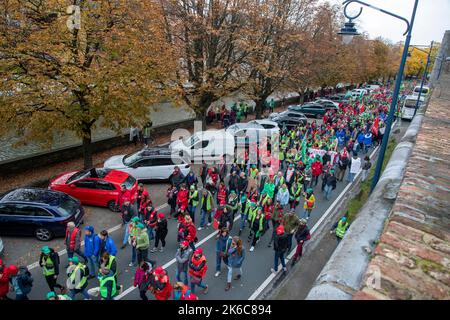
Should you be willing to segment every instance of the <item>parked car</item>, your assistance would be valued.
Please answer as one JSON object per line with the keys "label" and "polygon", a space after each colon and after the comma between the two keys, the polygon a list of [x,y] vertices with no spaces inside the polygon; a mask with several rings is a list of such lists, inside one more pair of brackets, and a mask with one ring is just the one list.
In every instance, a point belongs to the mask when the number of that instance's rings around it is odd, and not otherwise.
{"label": "parked car", "polygon": [[64,237],[67,223],[72,221],[77,225],[81,224],[84,215],[84,211],[80,201],[62,192],[44,189],[34,188],[18,188],[7,193],[0,198],[0,235],[9,236],[34,236],[39,240],[44,241],[48,241],[55,237]]}
{"label": "parked car", "polygon": [[307,116],[309,115],[317,118],[321,118],[326,113],[327,109],[327,108],[320,104],[316,103],[308,103],[301,105],[297,105],[288,107],[288,110],[302,113]]}
{"label": "parked car", "polygon": [[228,164],[234,157],[235,143],[235,137],[225,130],[206,130],[208,131],[196,132],[191,136],[178,140],[172,142],[169,147],[172,153],[173,154],[177,154],[183,157],[187,157],[197,162],[204,160],[207,161],[220,161],[225,157]]}
{"label": "parked car", "polygon": [[339,103],[335,102],[331,100],[325,99],[320,99],[320,98],[316,100],[313,102],[319,104],[323,106],[328,110],[330,109],[337,110],[339,109]]}
{"label": "parked car", "polygon": [[[407,95],[405,99],[402,108],[401,118],[410,120],[413,119],[416,106],[418,98],[418,96],[412,95]],[[418,104],[418,108],[422,106],[423,105],[425,101],[425,97],[421,96],[420,100]]]}
{"label": "parked car", "polygon": [[332,95],[320,98],[318,99],[325,99],[330,100],[339,104],[339,103],[344,102],[348,102],[348,99],[347,99],[345,94],[334,94],[336,95]]}
{"label": "parked car", "polygon": [[249,122],[250,123],[255,123],[260,125],[265,129],[270,131],[271,133],[274,132],[278,133],[280,130],[278,123],[275,122],[268,119],[257,119]]}
{"label": "parked car", "polygon": [[49,189],[56,190],[66,193],[80,200],[82,204],[87,205],[106,207],[114,211],[116,203],[120,190],[122,184],[134,194],[137,189],[137,180],[131,175],[125,172],[105,168],[99,169],[94,168],[89,170],[75,171],[64,173],[58,176],[50,182]]}
{"label": "parked car", "polygon": [[175,166],[179,166],[181,172],[186,176],[190,170],[190,159],[176,155],[172,155],[171,149],[158,147],[159,148],[148,148],[126,155],[122,155],[114,156],[106,160],[104,164],[104,168],[120,170],[120,171],[128,173],[138,180],[167,180],[173,172]]}
{"label": "parked car", "polygon": [[281,129],[283,126],[290,127],[294,127],[300,125],[306,125],[307,121],[306,117],[303,113],[292,110],[287,109],[289,110],[279,113],[274,113],[269,116],[269,120],[276,122]]}
{"label": "parked car", "polygon": [[[430,88],[427,86],[423,86],[422,89],[421,97],[427,97],[430,91]],[[420,86],[416,86],[413,91],[411,95],[418,96],[420,91]]]}
{"label": "parked car", "polygon": [[355,89],[350,92],[351,95],[353,99],[357,99],[367,94],[368,94],[368,90],[361,88],[357,89]]}

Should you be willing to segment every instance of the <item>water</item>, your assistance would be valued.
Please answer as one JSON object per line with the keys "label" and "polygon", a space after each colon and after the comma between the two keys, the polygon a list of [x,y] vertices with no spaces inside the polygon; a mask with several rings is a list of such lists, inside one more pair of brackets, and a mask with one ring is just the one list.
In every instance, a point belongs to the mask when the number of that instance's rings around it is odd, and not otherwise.
{"label": "water", "polygon": [[[23,146],[17,147],[12,147],[15,143],[19,142],[20,138],[13,135],[0,138],[0,161],[11,160],[21,157],[28,156],[33,154],[70,146],[81,144],[81,139],[77,138],[72,132],[67,132],[63,134],[56,136],[54,142],[51,147],[46,148],[32,141]],[[161,125],[171,122],[180,121],[187,118],[191,118],[195,116],[194,112],[186,106],[181,106],[177,107],[169,103],[163,103],[151,107],[149,111],[154,126]],[[117,133],[106,128],[96,128],[93,132],[93,140],[96,141],[117,136]],[[129,128],[125,128],[122,133],[129,134]]]}

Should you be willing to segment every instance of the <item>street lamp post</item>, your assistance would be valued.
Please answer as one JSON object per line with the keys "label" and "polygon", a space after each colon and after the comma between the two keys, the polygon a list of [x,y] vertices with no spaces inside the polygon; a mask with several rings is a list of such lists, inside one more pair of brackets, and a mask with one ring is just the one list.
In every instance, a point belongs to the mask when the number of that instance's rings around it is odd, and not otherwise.
{"label": "street lamp post", "polygon": [[[424,83],[426,81],[428,70],[430,63],[431,59],[431,55],[433,47],[434,41],[432,41],[431,44],[429,52],[427,52],[428,55],[425,70],[422,79],[419,94],[416,103],[414,112],[414,116],[416,115],[420,101],[421,96]],[[418,48],[414,48],[424,52],[426,52],[425,51]]]}
{"label": "street lamp post", "polygon": [[[405,45],[403,51],[400,66],[398,71],[393,95],[388,117],[386,123],[386,128],[378,158],[374,176],[372,181],[371,192],[374,190],[379,180],[381,173],[386,150],[388,143],[395,111],[396,111],[399,93],[403,76],[405,64],[407,58],[409,45],[410,43],[414,20],[418,4],[418,0],[415,0],[411,19],[409,21],[405,18],[392,13],[359,0],[347,0],[343,2],[344,8],[344,16],[349,19],[350,22],[360,16],[363,10],[362,6],[355,16],[350,16],[347,12],[348,5],[354,2],[371,8],[394,17],[403,21],[407,24],[407,29],[404,34],[406,37]],[[345,27],[341,29],[340,34],[344,36],[347,32]]]}

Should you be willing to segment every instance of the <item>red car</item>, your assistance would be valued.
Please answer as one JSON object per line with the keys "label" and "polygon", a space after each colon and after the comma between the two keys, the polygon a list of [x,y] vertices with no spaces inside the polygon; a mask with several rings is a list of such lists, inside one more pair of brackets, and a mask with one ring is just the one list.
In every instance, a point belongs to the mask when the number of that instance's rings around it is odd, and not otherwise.
{"label": "red car", "polygon": [[72,196],[80,200],[83,205],[89,205],[107,207],[113,211],[115,210],[115,204],[120,191],[121,185],[125,185],[131,192],[132,194],[136,193],[138,184],[136,179],[127,173],[121,171],[102,168],[103,169],[94,169],[79,171],[75,171],[61,174],[51,181],[49,188],[63,192]]}

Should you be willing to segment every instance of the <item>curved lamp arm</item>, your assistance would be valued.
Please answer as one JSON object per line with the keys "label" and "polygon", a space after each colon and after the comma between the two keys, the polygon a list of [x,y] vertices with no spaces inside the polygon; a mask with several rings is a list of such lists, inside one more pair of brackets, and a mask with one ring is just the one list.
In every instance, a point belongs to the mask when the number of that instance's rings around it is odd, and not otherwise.
{"label": "curved lamp arm", "polygon": [[405,35],[409,32],[410,28],[410,24],[408,20],[403,17],[400,16],[387,11],[369,4],[362,1],[356,0],[346,0],[342,3],[344,6],[344,15],[350,20],[352,20],[358,18],[361,14],[363,10],[362,6],[359,11],[356,15],[352,16],[347,13],[347,7],[352,3],[358,3],[376,10],[394,17],[403,21],[407,24],[407,28],[403,35]]}

